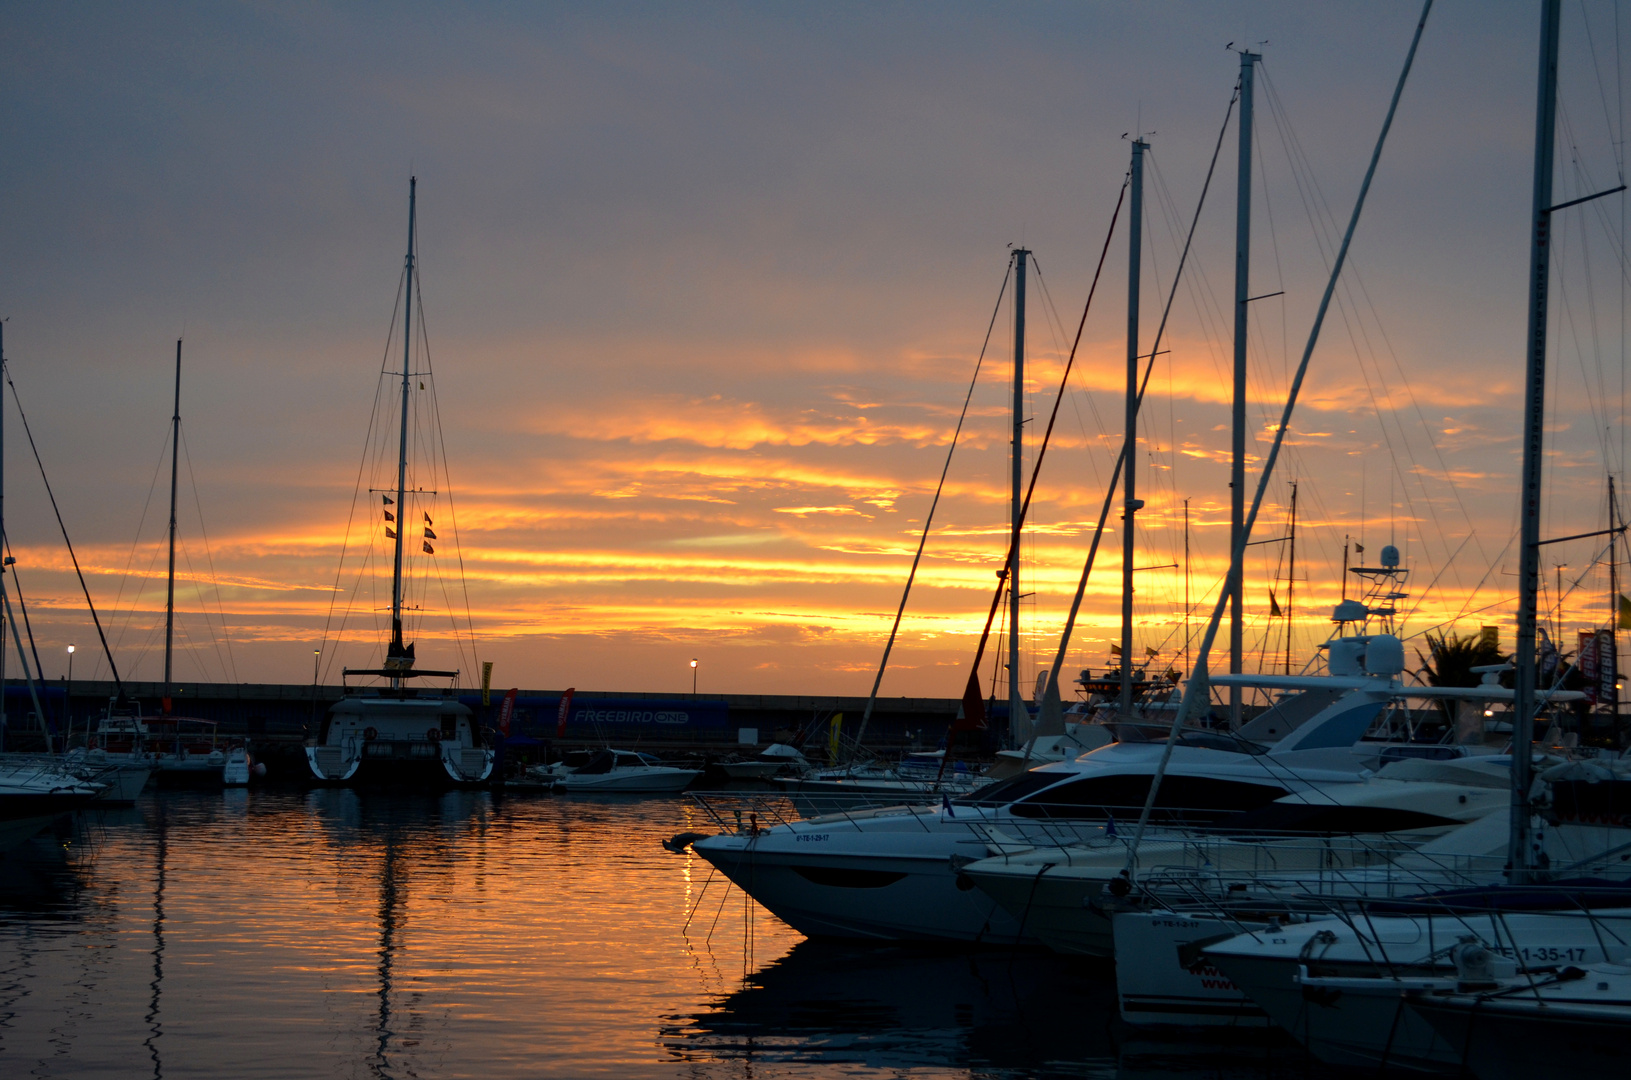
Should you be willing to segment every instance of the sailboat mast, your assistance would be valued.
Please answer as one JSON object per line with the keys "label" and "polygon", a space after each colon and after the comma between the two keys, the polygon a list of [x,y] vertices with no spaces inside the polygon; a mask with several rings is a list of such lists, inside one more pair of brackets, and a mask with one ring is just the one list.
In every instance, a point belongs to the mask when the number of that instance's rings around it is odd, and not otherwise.
{"label": "sailboat mast", "polygon": [[[1619,542],[1617,500],[1614,477],[1610,473],[1608,481],[1609,521],[1609,541],[1610,615],[1608,623],[1610,644],[1608,661],[1612,666],[1613,677],[1609,684],[1613,692],[1609,706],[1611,734],[1618,738],[1619,691],[1620,679],[1617,632],[1619,628],[1619,594],[1617,556],[1617,546]],[[1604,661],[1599,657],[1599,671]]]}
{"label": "sailboat mast", "polygon": [[1130,716],[1132,709],[1134,516],[1143,505],[1135,496],[1137,420],[1138,414],[1138,334],[1140,303],[1143,175],[1143,154],[1149,145],[1136,137],[1132,144],[1130,172],[1130,210],[1127,328],[1127,375],[1123,463],[1123,492],[1124,496],[1122,570],[1121,652],[1119,709],[1122,716]]}
{"label": "sailboat mast", "polygon": [[[1245,516],[1245,447],[1247,383],[1246,379],[1251,211],[1252,134],[1255,64],[1261,57],[1245,49],[1241,52],[1235,272],[1235,297],[1231,484],[1231,552],[1239,547]],[[1236,675],[1243,671],[1243,582],[1240,573],[1229,578],[1230,632],[1229,672]],[[1231,730],[1238,730],[1242,722],[1242,689],[1236,685],[1229,689]]]}
{"label": "sailboat mast", "polygon": [[1022,248],[1015,250],[1014,340],[1011,477],[1011,535],[1008,571],[1009,606],[1009,738],[1018,739],[1023,732],[1028,737],[1029,724],[1022,725],[1025,708],[1020,690],[1020,615],[1021,597],[1019,571],[1023,500],[1022,472],[1023,456],[1025,321],[1026,307],[1026,269],[1029,251]]}
{"label": "sailboat mast", "polygon": [[177,525],[176,509],[178,478],[179,429],[179,401],[181,366],[182,340],[178,339],[176,349],[174,404],[172,423],[172,470],[170,498],[165,648],[163,710],[167,716],[171,710],[171,702],[175,569],[175,549]]}
{"label": "sailboat mast", "polygon": [[1291,675],[1293,612],[1293,600],[1296,565],[1296,519],[1298,483],[1293,479],[1291,486],[1289,534],[1289,569],[1287,583],[1287,601],[1284,614],[1286,619],[1285,660],[1285,675]]}
{"label": "sailboat mast", "polygon": [[[3,502],[4,498],[3,440],[3,393],[5,377],[4,365],[3,330],[5,320],[0,318],[0,588],[3,588],[4,524]],[[4,749],[6,733],[6,718],[4,702],[5,658],[4,628],[0,626],[0,750]],[[0,620],[4,619],[4,613],[0,611]]]}
{"label": "sailboat mast", "polygon": [[1185,498],[1184,503],[1184,656],[1184,669],[1187,676],[1190,665],[1190,614],[1191,610],[1190,579],[1190,531],[1189,508],[1190,498]]}
{"label": "sailboat mast", "polygon": [[1529,798],[1536,683],[1536,628],[1539,575],[1539,540],[1542,481],[1549,273],[1549,236],[1552,201],[1559,42],[1560,0],[1545,0],[1542,18],[1534,164],[1531,244],[1528,290],[1527,347],[1521,481],[1519,589],[1517,614],[1512,759],[1512,791],[1508,869],[1512,882],[1530,881],[1533,863]]}
{"label": "sailboat mast", "polygon": [[[416,205],[416,177],[410,177],[410,206],[404,306],[404,355],[402,371],[398,473],[396,500],[396,518],[392,603],[392,642],[399,654],[403,646],[402,612],[404,541],[407,525],[405,493],[412,335],[411,323],[414,295]],[[401,686],[400,678],[392,677],[392,687]]]}

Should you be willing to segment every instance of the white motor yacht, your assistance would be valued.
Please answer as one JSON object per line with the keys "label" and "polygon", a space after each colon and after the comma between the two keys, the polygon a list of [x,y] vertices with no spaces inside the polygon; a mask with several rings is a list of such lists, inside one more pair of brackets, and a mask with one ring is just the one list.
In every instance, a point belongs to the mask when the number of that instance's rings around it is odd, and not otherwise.
{"label": "white motor yacht", "polygon": [[811,772],[812,766],[803,753],[794,746],[783,743],[773,743],[754,757],[743,761],[718,762],[717,766],[730,780],[767,780],[780,776],[801,777]]}
{"label": "white motor yacht", "polygon": [[[1154,830],[1138,849],[1137,876],[1144,894],[1166,895],[1217,911],[1238,903],[1266,904],[1273,911],[1303,892],[1395,895],[1416,894],[1430,888],[1481,883],[1500,870],[1506,840],[1503,829],[1462,829],[1493,815],[1500,822],[1509,802],[1504,784],[1477,788],[1431,781],[1374,778],[1289,794],[1262,807],[1219,819],[1210,830]],[[1063,955],[1117,956],[1111,918],[1120,916],[1106,889],[1124,885],[1131,827],[1094,836],[1074,845],[1010,850],[963,866],[960,873],[1022,923],[1028,933]],[[1425,848],[1427,852],[1406,868],[1398,861]]]}
{"label": "white motor yacht", "polygon": [[[1063,846],[1102,832],[1113,815],[1136,815],[1163,752],[1160,743],[1122,740],[1071,761],[1047,765],[936,805],[830,814],[760,830],[738,830],[696,841],[694,849],[780,918],[807,935],[897,940],[935,940],[1003,944],[1034,940],[1007,911],[958,874],[956,867],[988,857],[993,842],[1023,846]],[[1267,804],[1291,792],[1361,780],[1361,759],[1351,754],[1317,749],[1308,754],[1270,755],[1255,743],[1207,732],[1189,732],[1174,750],[1159,806],[1166,820],[1196,824]],[[1332,720],[1347,725],[1346,708],[1337,708]]]}
{"label": "white motor yacht", "polygon": [[[928,807],[830,814],[764,829],[739,829],[695,842],[694,849],[772,912],[805,934],[859,938],[1004,943],[1036,941],[1014,913],[979,890],[960,868],[1002,852],[1103,840],[1119,821],[1124,829],[1137,820],[1164,755],[1167,730],[1135,724],[1113,725],[1118,741],[1072,760],[1050,764]],[[1166,830],[1206,825],[1232,814],[1259,809],[1287,796],[1361,782],[1382,764],[1386,746],[1361,741],[1396,699],[1405,697],[1509,700],[1512,692],[1495,684],[1461,689],[1405,685],[1401,639],[1389,633],[1340,634],[1326,643],[1328,674],[1305,676],[1215,676],[1213,685],[1259,685],[1291,692],[1235,735],[1194,728],[1178,732],[1153,809],[1153,823]],[[1347,600],[1333,615],[1341,628],[1392,610]],[[1390,568],[1374,572],[1389,584],[1400,574],[1394,552]]]}
{"label": "white motor yacht", "polygon": [[677,792],[688,786],[702,774],[702,770],[669,766],[653,755],[632,751],[606,749],[591,754],[584,763],[553,775],[557,791],[576,793],[610,793],[633,794]]}

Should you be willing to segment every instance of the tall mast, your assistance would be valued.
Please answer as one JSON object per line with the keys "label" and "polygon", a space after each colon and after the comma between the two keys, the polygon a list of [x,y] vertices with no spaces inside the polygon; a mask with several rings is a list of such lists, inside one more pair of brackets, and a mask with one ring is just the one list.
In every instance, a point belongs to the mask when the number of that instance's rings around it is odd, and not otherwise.
{"label": "tall mast", "polygon": [[1189,625],[1191,604],[1190,591],[1190,532],[1189,509],[1190,498],[1185,498],[1184,503],[1184,634],[1184,674],[1189,674],[1190,656],[1190,629]]}
{"label": "tall mast", "polygon": [[[1245,450],[1247,380],[1246,376],[1249,284],[1253,100],[1255,64],[1261,57],[1245,49],[1241,52],[1235,274],[1235,302],[1231,482],[1231,551],[1238,549],[1245,523]],[[1230,674],[1243,672],[1243,576],[1235,572],[1228,580],[1230,612]],[[1238,730],[1242,722],[1242,690],[1236,685],[1229,689],[1231,729]]]}
{"label": "tall mast", "polygon": [[[3,340],[4,319],[0,319],[0,586],[3,586],[4,562],[4,520],[3,503],[4,495],[3,444],[3,392],[5,378]],[[0,750],[4,750],[5,738],[7,733],[4,700],[5,655],[4,628],[0,626]],[[4,619],[4,614],[0,611],[0,619]]]}
{"label": "tall mast", "polygon": [[[1616,492],[1614,479],[1611,473],[1608,477],[1609,520],[1609,539],[1610,615],[1608,624],[1609,630],[1610,652],[1609,659],[1614,677],[1609,683],[1614,692],[1609,705],[1611,732],[1614,737],[1618,737],[1617,725],[1619,709],[1619,664],[1617,634],[1619,619],[1619,592],[1616,548],[1619,542]],[[1604,661],[1599,657],[1599,671]]]}
{"label": "tall mast", "polygon": [[1514,882],[1530,881],[1532,862],[1529,794],[1536,682],[1536,625],[1539,576],[1539,551],[1549,279],[1549,238],[1553,182],[1560,0],[1544,0],[1542,21],[1534,162],[1533,192],[1522,459],[1519,582],[1512,754],[1512,792],[1508,873]]}
{"label": "tall mast", "polygon": [[1026,269],[1029,250],[1021,248],[1015,251],[1014,338],[1014,357],[1011,460],[1011,537],[1008,571],[1009,606],[1009,738],[1015,738],[1022,732],[1021,721],[1025,716],[1025,707],[1020,690],[1020,612],[1021,600],[1019,572],[1023,490],[1022,485],[1024,407],[1024,371],[1026,294]]}
{"label": "tall mast", "polygon": [[1287,582],[1286,605],[1284,613],[1286,622],[1285,655],[1285,674],[1291,675],[1292,651],[1293,602],[1296,562],[1296,537],[1297,481],[1292,480],[1291,487],[1289,536],[1289,570]]}
{"label": "tall mast", "polygon": [[[396,516],[392,603],[392,639],[390,651],[399,657],[404,654],[402,618],[404,540],[408,522],[405,493],[412,335],[411,323],[414,295],[416,200],[416,177],[410,177],[410,206],[404,306],[404,354],[401,385],[401,405]],[[391,681],[393,688],[401,685],[401,679],[393,674]]]}
{"label": "tall mast", "polygon": [[172,422],[172,472],[170,496],[169,537],[164,674],[163,711],[167,716],[172,710],[172,695],[171,691],[174,610],[175,548],[177,525],[176,507],[177,497],[179,438],[179,399],[181,368],[182,340],[178,339],[176,349],[174,406]]}
{"label": "tall mast", "polygon": [[1137,422],[1138,412],[1138,338],[1140,299],[1143,177],[1143,154],[1149,145],[1136,137],[1132,143],[1130,173],[1130,208],[1127,331],[1127,376],[1123,462],[1124,513],[1123,518],[1120,711],[1124,717],[1132,712],[1134,515],[1143,505],[1135,496]]}

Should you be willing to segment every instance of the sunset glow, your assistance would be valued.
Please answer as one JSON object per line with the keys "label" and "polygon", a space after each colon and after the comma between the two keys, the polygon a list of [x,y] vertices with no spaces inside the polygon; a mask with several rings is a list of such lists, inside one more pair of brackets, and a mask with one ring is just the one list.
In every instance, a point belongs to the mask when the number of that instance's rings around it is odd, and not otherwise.
{"label": "sunset glow", "polygon": [[[1181,19],[1106,9],[1017,19],[960,7],[940,30],[968,60],[956,76],[915,60],[924,28],[882,12],[817,31],[789,12],[745,14],[725,55],[704,18],[621,28],[612,48],[602,20],[487,12],[454,48],[431,27],[399,28],[342,65],[283,70],[272,37],[358,34],[367,17],[249,9],[204,14],[196,31],[223,45],[178,74],[163,29],[131,25],[119,44],[37,24],[34,61],[10,67],[8,140],[96,166],[9,182],[5,352],[88,584],[125,677],[157,678],[162,642],[170,359],[183,336],[178,673],[194,681],[302,682],[317,647],[328,679],[383,647],[378,572],[389,560],[370,495],[352,500],[374,395],[403,256],[408,171],[418,173],[426,336],[451,485],[409,511],[435,517],[435,555],[413,549],[412,633],[433,666],[496,662],[496,683],[535,688],[689,692],[693,655],[709,692],[860,694],[870,688],[982,344],[986,351],[883,693],[958,695],[1007,545],[1011,305],[1006,297],[984,342],[1011,244],[1036,251],[1027,343],[1027,475],[1059,381],[1125,165],[1124,131],[1141,121],[1154,146],[1139,351],[1149,350],[1233,79],[1239,24],[1276,26],[1264,67],[1285,110],[1264,120],[1254,283],[1248,443],[1252,488],[1278,414],[1413,15],[1196,5]],[[1498,626],[1511,642],[1532,29],[1527,11],[1489,17],[1452,5],[1428,37],[1254,536],[1286,536],[1291,479],[1300,482],[1291,658],[1301,668],[1327,634],[1344,564],[1395,542],[1412,571],[1405,636]],[[1183,671],[1227,562],[1233,166],[1226,150],[1151,379],[1137,442],[1136,647]],[[1125,217],[1080,346],[1023,543],[1024,687],[1052,660],[1122,438]],[[1560,243],[1546,527],[1557,535],[1606,526],[1606,475],[1623,476],[1625,392],[1613,254],[1621,206],[1608,202]],[[79,642],[78,678],[108,673],[7,387],[6,525],[46,678],[62,677],[63,643]],[[1567,637],[1610,611],[1604,551],[1584,540],[1547,549],[1547,620]],[[1111,510],[1065,671],[1106,667],[1120,625],[1120,501]],[[1289,548],[1279,541],[1249,549],[1247,667],[1284,665]],[[1566,73],[1564,95],[1581,116],[1573,190],[1615,170],[1585,63]],[[275,107],[248,100],[226,56],[263,68]],[[1159,31],[1171,44],[1159,76],[1120,45]],[[214,160],[207,193],[171,183]],[[1038,80],[1023,92],[998,74],[1009,64]],[[142,134],[128,145],[102,129],[121,123]]]}

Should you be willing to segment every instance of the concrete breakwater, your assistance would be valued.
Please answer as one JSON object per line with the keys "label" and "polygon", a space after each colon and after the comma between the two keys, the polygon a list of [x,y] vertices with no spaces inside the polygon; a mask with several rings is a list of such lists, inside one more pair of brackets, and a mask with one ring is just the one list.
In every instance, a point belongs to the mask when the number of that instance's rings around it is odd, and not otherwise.
{"label": "concrete breakwater", "polygon": [[[607,742],[664,753],[721,755],[742,748],[744,736],[760,745],[802,731],[814,731],[813,744],[825,745],[827,724],[841,714],[844,734],[854,735],[866,708],[866,697],[806,695],[676,694],[599,691],[575,691],[566,719],[564,735],[559,735],[560,690],[521,690],[511,722],[511,746],[532,757],[554,750]],[[171,707],[174,715],[210,721],[221,740],[245,742],[275,766],[317,734],[328,708],[343,695],[338,685],[188,683],[174,684]],[[895,698],[878,699],[866,732],[866,744],[881,750],[937,746],[958,713],[958,698]],[[104,714],[117,691],[112,681],[58,680],[35,687],[51,730],[78,745]],[[4,694],[7,748],[22,749],[43,739],[32,696],[22,681],[7,679]],[[126,695],[146,716],[159,713],[164,689],[158,683],[125,683]],[[495,691],[484,707],[479,690],[461,690],[459,696],[485,725],[495,722],[503,691]]]}

